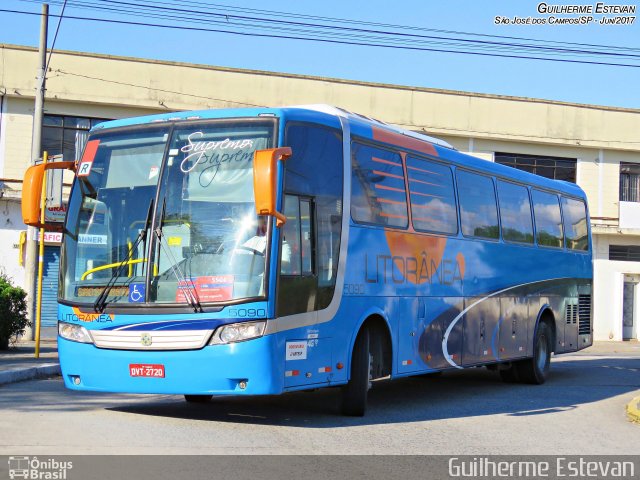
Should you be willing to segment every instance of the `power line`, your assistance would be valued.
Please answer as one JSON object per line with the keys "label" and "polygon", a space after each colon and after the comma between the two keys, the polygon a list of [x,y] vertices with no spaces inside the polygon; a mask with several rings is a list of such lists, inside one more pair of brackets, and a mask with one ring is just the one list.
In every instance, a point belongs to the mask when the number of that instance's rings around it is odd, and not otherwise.
{"label": "power line", "polygon": [[[561,51],[569,53],[584,53],[605,55],[626,56],[627,55],[608,52],[589,51],[579,50],[563,49],[555,47],[545,47],[541,46],[498,42],[463,39],[459,39],[448,37],[400,33],[386,31],[355,28],[327,25],[323,25],[300,22],[292,22],[273,19],[261,19],[263,18],[219,14],[203,11],[191,11],[177,8],[161,7],[152,7],[163,11],[170,11],[182,13],[191,13],[197,15],[202,14],[230,18],[247,21],[259,21],[280,24],[304,27],[334,29],[344,31],[350,31],[368,34],[393,35],[397,35],[402,37],[435,40],[445,40],[461,42],[471,44],[483,44],[495,46],[523,47],[535,49],[554,51]],[[120,0],[100,0],[104,3],[107,3],[119,5],[138,6],[138,4]],[[640,55],[629,55],[633,57],[640,57]]]}
{"label": "power line", "polygon": [[48,70],[50,62],[52,57],[59,31],[64,14],[65,9],[67,4],[67,0],[64,0],[64,4],[63,4],[61,12],[56,29],[53,40],[48,59],[46,63],[45,70],[45,75]]}
{"label": "power line", "polygon": [[[93,4],[85,2],[77,2],[76,0],[75,4],[88,9],[106,10],[112,12],[116,12],[125,13],[129,15],[136,13],[144,13],[148,17],[169,20],[178,20],[183,21],[187,19],[193,23],[203,23],[208,25],[212,23],[210,20],[155,13],[149,13],[145,10],[139,10],[134,7],[123,10],[111,7],[97,7]],[[378,37],[366,36],[362,34],[355,34],[339,33],[338,35],[342,38],[364,40],[381,40],[394,45],[412,45],[416,44],[437,45],[441,45],[464,48],[456,44],[444,41],[437,41],[413,40],[410,42],[404,39],[386,39],[383,37]],[[307,34],[314,34],[317,36],[335,38],[336,33],[318,33],[311,30],[301,29],[296,29],[289,27],[288,32]],[[237,22],[228,25],[232,27],[247,26],[255,29],[266,30],[271,30],[272,27],[252,23]],[[502,50],[513,52],[528,53],[527,48],[512,47],[503,47]],[[495,49],[491,46],[475,45],[475,49],[492,51]],[[38,0],[22,0],[32,2]]]}
{"label": "power line", "polygon": [[[398,37],[414,41],[421,40],[435,41],[455,42],[461,45],[476,47],[483,45],[490,47],[513,49],[521,48],[525,51],[548,54],[553,53],[583,55],[597,55],[634,58],[640,58],[640,55],[601,51],[584,50],[517,43],[502,42],[413,34],[330,25],[325,25],[301,22],[286,21],[278,19],[251,17],[200,10],[187,10],[183,8],[163,7],[151,4],[144,5],[121,0],[100,0],[104,4],[110,4],[116,6],[99,6],[92,2],[73,1],[80,8],[128,14],[132,13],[132,9],[148,17],[176,20],[183,20],[188,18],[179,16],[168,17],[154,13],[154,10],[162,12],[171,12],[177,15],[196,15],[196,18],[188,17],[191,22],[203,22],[198,16],[209,16],[228,22],[232,21],[249,22],[248,26],[264,28],[256,25],[256,22],[289,27],[301,27],[311,29],[327,30],[333,32],[346,32],[364,35],[379,35],[383,37],[361,38],[361,40],[371,40],[384,41],[386,37]],[[319,34],[319,32],[294,30],[294,33]],[[37,0],[21,0],[23,1],[32,2]],[[119,5],[127,9],[118,8]]]}
{"label": "power line", "polygon": [[177,4],[190,5],[197,5],[201,8],[208,7],[215,10],[217,8],[269,15],[275,15],[279,17],[298,18],[350,24],[355,24],[404,30],[423,31],[471,36],[517,40],[532,41],[536,42],[579,46],[598,47],[623,50],[640,51],[640,48],[634,48],[623,46],[618,46],[549,40],[523,37],[483,34],[450,30],[435,29],[415,26],[390,24],[332,17],[327,17],[276,11],[256,9],[226,5],[205,3],[201,2],[184,0],[173,0],[169,2],[157,0],[146,0],[147,4],[173,5]]}
{"label": "power line", "polygon": [[[184,17],[168,16],[151,12],[150,9],[159,9],[158,5],[178,5],[191,6],[196,5],[200,8],[205,8],[215,11],[224,8],[228,10],[264,14],[277,14],[279,18],[283,17],[294,18],[317,19],[352,24],[387,26],[401,30],[442,32],[488,38],[515,39],[536,42],[540,44],[571,45],[588,46],[620,51],[629,51],[640,52],[638,48],[570,42],[564,42],[518,37],[482,34],[433,29],[411,26],[403,26],[329,17],[323,17],[290,13],[237,7],[184,0],[174,0],[170,3],[157,0],[146,0],[146,4],[138,2],[134,4],[130,2],[115,2],[115,0],[102,0],[103,3],[125,3],[131,6],[125,10],[104,6],[99,6],[92,2],[79,2],[74,0],[78,8],[116,12],[128,15],[137,12],[147,17],[185,21]],[[526,49],[530,47],[539,48],[540,46],[507,47],[497,41],[501,45],[500,49],[512,52],[528,53]],[[445,45],[456,48],[463,48],[459,45],[453,44],[448,45],[446,42],[432,41],[432,45]],[[188,21],[199,23],[211,23],[211,20],[207,21],[196,17],[190,17]],[[228,12],[216,14],[228,23],[231,16]],[[575,52],[579,56],[592,56],[598,54]],[[269,27],[259,26],[254,23],[250,27],[264,30]],[[32,3],[39,3],[39,0],[17,0]],[[491,48],[482,48],[476,45],[472,48],[483,50],[491,50]],[[256,22],[271,20],[272,19],[255,19]],[[305,32],[307,35],[313,33],[320,36],[319,32]],[[387,40],[395,44],[401,40]],[[63,0],[50,0],[59,4]],[[612,52],[598,52],[606,55]],[[204,14],[213,14],[209,12],[198,12]],[[453,39],[452,42],[466,39]],[[186,10],[187,15],[193,10]],[[388,32],[389,35],[394,35],[394,32]],[[301,33],[298,29],[293,33]],[[325,25],[324,28],[332,28]],[[363,40],[371,40],[370,37]],[[378,37],[373,40],[380,40]]]}
{"label": "power line", "polygon": [[[152,23],[91,17],[67,16],[66,18],[74,20],[100,22],[105,23],[171,29],[187,31],[194,31],[229,34],[241,36],[267,38],[310,41],[324,43],[385,48],[414,51],[425,51],[441,53],[454,53],[468,55],[505,58],[548,61],[564,63],[639,68],[640,64],[619,63],[579,59],[554,58],[526,55],[511,55],[500,53],[492,53],[473,51],[464,51],[439,48],[433,48],[403,45],[376,43],[361,41],[352,41],[318,37],[308,37],[292,35],[283,35],[245,32],[241,32],[225,29],[217,29]],[[39,15],[39,13],[5,9],[0,9],[1,12],[31,15]],[[50,15],[57,18],[57,15]]]}

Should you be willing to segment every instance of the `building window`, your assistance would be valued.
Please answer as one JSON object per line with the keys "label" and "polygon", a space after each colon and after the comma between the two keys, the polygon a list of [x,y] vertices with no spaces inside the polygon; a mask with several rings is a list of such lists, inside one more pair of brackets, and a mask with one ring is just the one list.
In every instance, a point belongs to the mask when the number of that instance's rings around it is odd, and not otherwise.
{"label": "building window", "polygon": [[70,161],[79,159],[81,155],[88,136],[88,132],[93,126],[106,120],[101,118],[93,118],[77,117],[54,115],[45,115],[43,121],[42,144],[42,149],[47,152],[49,156],[58,155],[63,155],[62,160]]}
{"label": "building window", "polygon": [[640,246],[611,245],[609,247],[609,260],[620,261],[629,261],[640,262]]}
{"label": "building window", "polygon": [[621,162],[620,167],[620,195],[619,200],[629,202],[640,202],[640,163],[629,163]]}
{"label": "building window", "polygon": [[495,162],[542,176],[551,179],[568,181],[575,183],[576,179],[577,159],[569,158],[505,153],[495,152]]}

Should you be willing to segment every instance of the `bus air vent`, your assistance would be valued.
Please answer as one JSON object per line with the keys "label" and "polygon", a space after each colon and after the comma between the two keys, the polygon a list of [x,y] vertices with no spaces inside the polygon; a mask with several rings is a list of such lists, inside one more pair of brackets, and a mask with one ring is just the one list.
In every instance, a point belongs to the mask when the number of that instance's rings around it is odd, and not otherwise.
{"label": "bus air vent", "polygon": [[579,335],[586,334],[591,334],[591,294],[586,294],[584,295],[579,295],[578,307],[579,327],[578,331]]}

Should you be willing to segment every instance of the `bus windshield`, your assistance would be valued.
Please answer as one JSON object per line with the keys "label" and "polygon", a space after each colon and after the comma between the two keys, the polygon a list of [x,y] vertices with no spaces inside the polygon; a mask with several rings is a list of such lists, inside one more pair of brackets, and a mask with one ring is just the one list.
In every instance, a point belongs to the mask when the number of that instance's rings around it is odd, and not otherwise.
{"label": "bus windshield", "polygon": [[61,299],[76,304],[114,303],[199,304],[223,302],[264,296],[268,236],[267,219],[256,216],[253,191],[253,155],[256,150],[271,148],[274,141],[273,122],[227,121],[155,127],[99,132],[90,137],[69,202],[61,272]]}

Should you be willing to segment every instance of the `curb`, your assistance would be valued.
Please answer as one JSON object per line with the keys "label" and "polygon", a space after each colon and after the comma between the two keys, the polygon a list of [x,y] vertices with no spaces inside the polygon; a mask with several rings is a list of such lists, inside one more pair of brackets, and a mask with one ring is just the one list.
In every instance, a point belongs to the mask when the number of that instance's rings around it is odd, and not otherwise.
{"label": "curb", "polygon": [[44,364],[33,367],[12,369],[10,370],[0,371],[0,385],[8,384],[38,378],[44,378],[55,375],[60,375],[61,372],[59,363],[53,363],[49,364]]}
{"label": "curb", "polygon": [[636,397],[627,404],[626,409],[627,415],[632,422],[640,423],[640,397]]}

